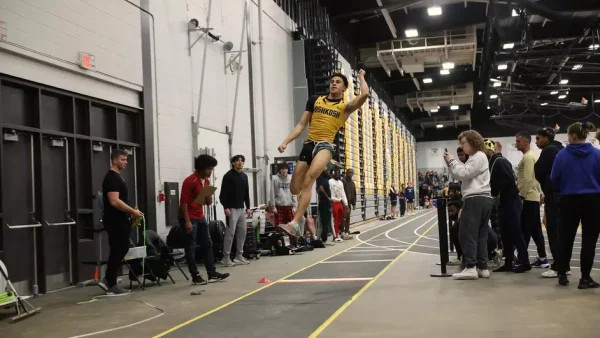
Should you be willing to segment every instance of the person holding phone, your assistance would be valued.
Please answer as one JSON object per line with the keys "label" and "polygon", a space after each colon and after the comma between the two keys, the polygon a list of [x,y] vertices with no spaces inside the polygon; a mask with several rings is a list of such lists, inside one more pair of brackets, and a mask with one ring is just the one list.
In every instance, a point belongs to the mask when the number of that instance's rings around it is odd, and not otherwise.
{"label": "person holding phone", "polygon": [[459,236],[460,244],[463,250],[463,262],[465,266],[463,271],[453,274],[454,279],[465,280],[491,277],[488,268],[488,248],[489,222],[493,201],[491,196],[490,181],[490,174],[488,166],[488,159],[485,153],[484,140],[478,132],[473,130],[469,130],[461,133],[458,137],[461,146],[469,158],[465,164],[457,160],[448,153],[444,153],[444,158],[451,174],[462,180],[462,194],[464,203],[459,221],[460,221]]}
{"label": "person holding phone", "polygon": [[198,243],[204,251],[204,261],[208,276],[208,283],[220,281],[229,277],[229,273],[222,274],[216,271],[215,262],[213,251],[213,244],[210,236],[209,227],[204,215],[204,205],[210,205],[214,202],[212,196],[206,197],[202,204],[193,203],[200,193],[202,189],[210,184],[209,178],[218,162],[215,158],[209,155],[199,155],[195,160],[194,166],[196,170],[182,182],[182,186],[180,199],[179,220],[181,226],[184,227],[189,234],[189,243],[184,249],[187,263],[189,271],[192,277],[192,283],[203,285],[208,284],[200,275],[196,265],[195,254]]}

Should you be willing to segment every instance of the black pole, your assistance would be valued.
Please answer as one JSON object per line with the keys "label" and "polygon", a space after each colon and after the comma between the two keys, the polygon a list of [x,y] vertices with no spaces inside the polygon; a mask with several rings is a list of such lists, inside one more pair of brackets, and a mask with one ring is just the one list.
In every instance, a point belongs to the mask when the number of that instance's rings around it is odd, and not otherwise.
{"label": "black pole", "polygon": [[447,215],[446,200],[444,196],[439,196],[437,199],[438,221],[439,239],[440,254],[440,258],[441,274],[431,274],[430,277],[449,277],[453,275],[447,273],[446,267],[449,261],[448,243],[448,228]]}
{"label": "black pole", "polygon": [[[450,239],[449,237],[449,246],[450,252],[454,252],[454,244],[451,237]],[[448,228],[451,228],[452,226],[452,222],[450,219],[448,222]]]}

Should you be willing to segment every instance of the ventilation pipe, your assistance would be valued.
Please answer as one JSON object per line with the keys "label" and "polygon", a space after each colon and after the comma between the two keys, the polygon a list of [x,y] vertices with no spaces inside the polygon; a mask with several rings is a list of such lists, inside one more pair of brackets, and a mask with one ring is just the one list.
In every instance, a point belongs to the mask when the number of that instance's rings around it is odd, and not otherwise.
{"label": "ventilation pipe", "polygon": [[559,22],[567,24],[571,23],[575,23],[579,25],[583,25],[589,28],[598,28],[599,24],[597,19],[584,18],[575,16],[571,13],[563,13],[552,10],[546,7],[536,3],[530,0],[516,0],[519,6],[528,10],[532,14],[536,14],[553,21]]}
{"label": "ventilation pipe", "polygon": [[[196,119],[196,143],[199,139],[200,127],[200,121],[201,106],[203,94],[204,81],[205,77],[205,70],[207,53],[209,41],[208,42],[208,38],[205,42],[204,46],[202,63],[200,84],[198,98],[198,103]],[[209,0],[208,10],[207,15],[207,21],[206,25],[207,29],[210,27],[210,23],[212,4],[212,0]],[[195,152],[198,148],[198,144],[193,144],[193,148]],[[197,156],[198,154],[193,155]]]}
{"label": "ventilation pipe", "polygon": [[[229,152],[229,159],[233,158],[233,151],[232,146],[235,127],[236,114],[237,110],[237,106],[239,90],[239,85],[241,72],[241,68],[237,70],[235,87],[234,96],[231,128],[227,131],[228,136]],[[241,63],[242,53],[244,45],[244,36],[246,33],[246,14],[244,17],[242,24],[242,31],[240,41],[238,54],[236,55],[236,59]],[[246,0],[244,10],[244,14],[247,12],[248,2]]]}
{"label": "ventilation pipe", "polygon": [[[253,65],[252,48],[253,43],[252,40],[250,0],[246,0],[246,11],[245,15],[247,35],[248,72],[249,82],[249,98],[250,118],[251,148],[252,168],[256,169],[257,158],[256,153],[255,117],[254,90]],[[254,175],[253,184],[253,196],[255,205],[258,205],[258,188],[257,175]]]}
{"label": "ventilation pipe", "polygon": [[262,0],[258,0],[258,15],[259,37],[260,68],[260,88],[261,92],[262,114],[263,145],[263,159],[264,163],[263,168],[263,201],[268,204],[269,190],[269,160],[268,153],[267,130],[267,121],[266,106],[265,91],[264,50],[263,45],[264,41],[263,36],[263,17]]}

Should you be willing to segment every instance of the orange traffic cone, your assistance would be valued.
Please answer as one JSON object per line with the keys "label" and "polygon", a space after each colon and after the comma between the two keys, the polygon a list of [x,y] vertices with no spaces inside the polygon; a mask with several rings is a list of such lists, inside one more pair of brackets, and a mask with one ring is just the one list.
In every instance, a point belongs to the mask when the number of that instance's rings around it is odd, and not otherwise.
{"label": "orange traffic cone", "polygon": [[96,267],[94,275],[94,280],[98,281],[99,279],[99,274],[98,267]]}
{"label": "orange traffic cone", "polygon": [[267,278],[262,278],[257,282],[261,284],[267,284],[272,282]]}

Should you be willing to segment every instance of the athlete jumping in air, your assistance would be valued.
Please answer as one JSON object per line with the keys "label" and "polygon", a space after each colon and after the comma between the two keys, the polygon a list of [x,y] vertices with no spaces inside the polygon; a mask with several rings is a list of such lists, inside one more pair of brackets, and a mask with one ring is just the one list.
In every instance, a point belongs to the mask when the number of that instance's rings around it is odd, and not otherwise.
{"label": "athlete jumping in air", "polygon": [[336,135],[349,116],[364,104],[369,95],[369,89],[365,80],[365,70],[360,70],[358,74],[360,85],[360,94],[349,102],[345,102],[344,93],[348,86],[348,79],[342,74],[336,73],[331,76],[330,85],[330,93],[326,96],[313,97],[308,100],[305,111],[300,121],[278,149],[283,154],[288,144],[300,136],[308,125],[308,135],[305,141],[292,177],[290,189],[293,194],[298,195],[298,208],[293,220],[287,224],[277,225],[289,235],[300,236],[298,222],[302,222],[302,217],[310,203],[312,188],[315,181],[332,159],[334,149],[333,144]]}

